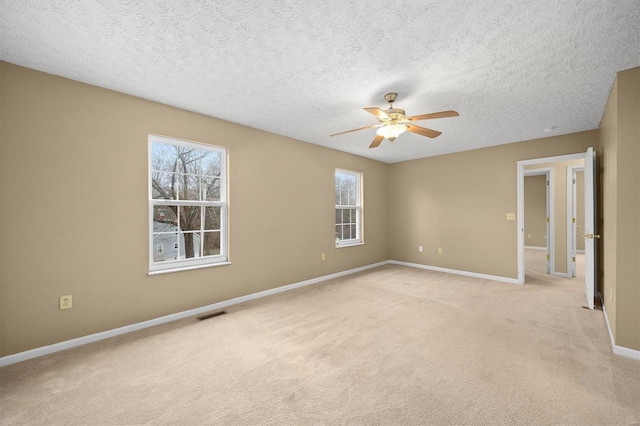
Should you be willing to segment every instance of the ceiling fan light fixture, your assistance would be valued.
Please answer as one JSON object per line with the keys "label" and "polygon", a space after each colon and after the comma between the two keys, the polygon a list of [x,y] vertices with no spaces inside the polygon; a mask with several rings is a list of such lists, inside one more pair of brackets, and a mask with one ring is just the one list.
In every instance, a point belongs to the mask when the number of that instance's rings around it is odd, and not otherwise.
{"label": "ceiling fan light fixture", "polygon": [[380,127],[377,131],[377,135],[381,136],[391,141],[395,140],[399,135],[403,133],[407,130],[407,126],[402,124],[392,124]]}

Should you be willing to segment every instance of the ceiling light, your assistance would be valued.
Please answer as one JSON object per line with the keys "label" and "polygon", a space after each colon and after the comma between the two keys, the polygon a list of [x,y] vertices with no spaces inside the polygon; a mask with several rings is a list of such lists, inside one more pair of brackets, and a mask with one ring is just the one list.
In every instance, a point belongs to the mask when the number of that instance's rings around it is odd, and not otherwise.
{"label": "ceiling light", "polygon": [[393,124],[391,125],[387,125],[382,127],[377,130],[377,135],[381,136],[391,141],[395,140],[397,136],[398,136],[407,130],[407,126],[400,124]]}

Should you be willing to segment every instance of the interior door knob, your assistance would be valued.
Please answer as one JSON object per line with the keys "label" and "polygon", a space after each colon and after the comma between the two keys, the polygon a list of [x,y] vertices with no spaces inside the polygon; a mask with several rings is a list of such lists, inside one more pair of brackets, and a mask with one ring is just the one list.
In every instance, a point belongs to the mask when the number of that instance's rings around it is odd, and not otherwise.
{"label": "interior door knob", "polygon": [[596,238],[600,238],[601,236],[598,234],[588,233],[590,234],[584,234],[583,237],[585,238],[592,239]]}

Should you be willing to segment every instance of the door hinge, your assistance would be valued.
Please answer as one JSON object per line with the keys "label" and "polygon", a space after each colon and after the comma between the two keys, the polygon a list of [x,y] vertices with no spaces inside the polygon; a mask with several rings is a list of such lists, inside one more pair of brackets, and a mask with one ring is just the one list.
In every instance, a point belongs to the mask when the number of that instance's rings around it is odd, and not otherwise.
{"label": "door hinge", "polygon": [[550,256],[548,253],[546,256],[547,260],[550,260]]}
{"label": "door hinge", "polygon": [[547,224],[548,223],[550,222],[550,218],[548,216],[546,219]]}
{"label": "door hinge", "polygon": [[574,257],[572,257],[572,261],[575,262],[576,262],[576,258]]}
{"label": "door hinge", "polygon": [[572,223],[576,223],[576,218],[572,218]]}

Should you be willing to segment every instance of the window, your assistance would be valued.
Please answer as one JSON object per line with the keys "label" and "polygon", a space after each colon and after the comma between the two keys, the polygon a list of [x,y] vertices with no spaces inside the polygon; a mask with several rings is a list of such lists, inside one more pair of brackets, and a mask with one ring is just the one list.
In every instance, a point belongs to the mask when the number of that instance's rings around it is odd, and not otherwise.
{"label": "window", "polygon": [[149,211],[150,233],[149,274],[223,264],[227,263],[226,236],[227,211],[226,192],[226,149],[152,135],[149,135],[150,154],[149,175]]}
{"label": "window", "polygon": [[356,172],[341,170],[337,169],[335,173],[335,221],[336,243],[338,247],[362,243],[362,218],[361,195],[361,188],[362,174]]}

